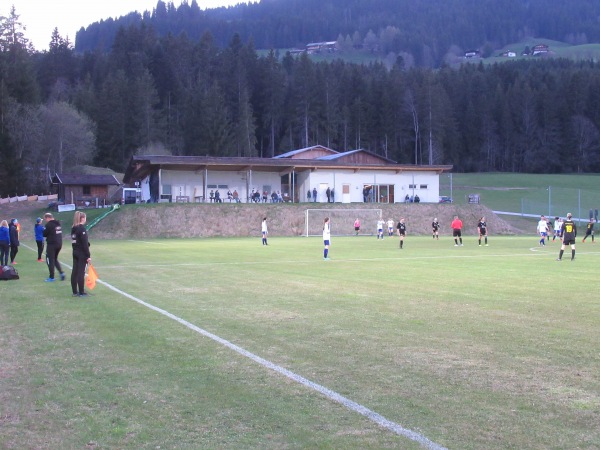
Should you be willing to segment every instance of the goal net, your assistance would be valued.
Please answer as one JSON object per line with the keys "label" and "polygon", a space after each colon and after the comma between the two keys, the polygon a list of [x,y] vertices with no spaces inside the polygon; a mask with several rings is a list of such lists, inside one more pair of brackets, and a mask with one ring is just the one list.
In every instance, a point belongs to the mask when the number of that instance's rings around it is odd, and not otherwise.
{"label": "goal net", "polygon": [[354,223],[357,218],[361,222],[359,235],[372,235],[376,234],[377,222],[382,215],[382,209],[307,209],[305,212],[305,236],[322,236],[324,218],[329,217],[331,234],[335,236],[355,235]]}

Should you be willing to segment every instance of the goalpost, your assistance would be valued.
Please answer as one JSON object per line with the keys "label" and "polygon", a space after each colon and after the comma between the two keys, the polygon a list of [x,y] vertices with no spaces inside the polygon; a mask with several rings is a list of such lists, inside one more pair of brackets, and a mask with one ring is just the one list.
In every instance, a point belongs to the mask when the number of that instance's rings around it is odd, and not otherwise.
{"label": "goalpost", "polygon": [[355,235],[354,223],[357,218],[361,221],[361,230],[359,235],[374,235],[376,232],[377,221],[382,217],[382,209],[307,209],[305,212],[305,236],[322,236],[323,222],[326,217],[330,217],[330,223],[331,235],[336,236]]}

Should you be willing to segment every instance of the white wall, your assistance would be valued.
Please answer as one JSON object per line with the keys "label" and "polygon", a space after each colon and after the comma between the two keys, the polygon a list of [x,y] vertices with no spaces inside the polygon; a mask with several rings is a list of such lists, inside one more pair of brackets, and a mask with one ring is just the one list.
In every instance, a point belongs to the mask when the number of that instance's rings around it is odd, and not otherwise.
{"label": "white wall", "polygon": [[[317,170],[300,172],[296,174],[296,181],[301,203],[307,201],[306,193],[316,187],[318,191],[318,202],[325,203],[327,199],[325,193],[327,186],[335,190],[335,201],[340,202],[344,201],[342,185],[350,184],[349,202],[363,202],[362,188],[366,184],[385,184],[394,186],[394,202],[399,203],[404,201],[405,195],[418,195],[422,203],[437,203],[439,199],[439,175],[434,172],[382,172],[363,170],[356,172],[352,170],[323,171]],[[231,191],[237,190],[242,202],[246,202],[249,193],[253,188],[262,192],[263,185],[270,185],[273,191],[281,191],[281,177],[278,173],[260,172],[234,172],[208,171],[206,185],[227,185]],[[203,195],[204,171],[189,171],[161,170],[161,178],[160,195],[164,185],[171,185],[173,189],[173,202],[178,192],[174,191],[175,187],[181,187],[182,194],[189,197],[192,202],[195,191],[197,196]],[[146,201],[149,197],[149,191],[143,188],[148,184],[146,179],[142,184],[142,198]],[[227,190],[220,189],[221,198],[226,199]],[[408,188],[412,183],[416,185],[416,189]],[[249,187],[247,176],[251,178]],[[207,188],[207,197],[211,188]],[[426,189],[420,186],[427,185]]]}

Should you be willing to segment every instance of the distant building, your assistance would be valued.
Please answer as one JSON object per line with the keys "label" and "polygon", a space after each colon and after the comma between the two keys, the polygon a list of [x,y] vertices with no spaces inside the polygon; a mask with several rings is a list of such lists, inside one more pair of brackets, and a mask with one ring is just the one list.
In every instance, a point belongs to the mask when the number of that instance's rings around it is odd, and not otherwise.
{"label": "distant building", "polygon": [[481,56],[481,54],[479,50],[469,50],[465,52],[464,57],[468,59],[473,58],[480,58]]}
{"label": "distant building", "polygon": [[538,44],[533,47],[532,51],[532,55],[535,56],[546,54],[550,51],[548,45],[544,44]]}
{"label": "distant building", "polygon": [[516,53],[510,50],[506,50],[508,51],[503,52],[498,56],[501,57],[506,57],[511,58],[516,57]]}
{"label": "distant building", "polygon": [[320,53],[324,51],[329,52],[334,52],[338,50],[337,45],[337,41],[328,41],[326,42],[320,42],[310,43],[306,45],[306,52],[309,54]]}

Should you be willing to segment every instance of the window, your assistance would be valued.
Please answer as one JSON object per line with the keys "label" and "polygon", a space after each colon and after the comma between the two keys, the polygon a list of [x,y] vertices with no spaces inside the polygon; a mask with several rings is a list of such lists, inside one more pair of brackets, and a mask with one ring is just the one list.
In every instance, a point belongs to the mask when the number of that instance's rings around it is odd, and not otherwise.
{"label": "window", "polygon": [[170,184],[164,184],[163,187],[162,191],[163,195],[171,195],[172,188]]}
{"label": "window", "polygon": [[417,189],[417,185],[413,184],[409,184],[409,189]]}
{"label": "window", "polygon": [[418,187],[421,189],[427,189],[428,187],[428,185],[426,184],[422,184]]}
{"label": "window", "polygon": [[91,186],[88,185],[84,185],[83,188],[83,195],[91,195]]}

